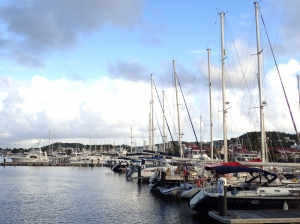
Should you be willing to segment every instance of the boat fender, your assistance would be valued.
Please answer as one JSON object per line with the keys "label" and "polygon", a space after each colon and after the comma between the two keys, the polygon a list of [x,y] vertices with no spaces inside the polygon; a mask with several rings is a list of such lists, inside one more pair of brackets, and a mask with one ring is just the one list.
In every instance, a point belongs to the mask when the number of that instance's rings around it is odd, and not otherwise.
{"label": "boat fender", "polygon": [[201,178],[199,178],[197,184],[198,187],[203,187],[203,179]]}
{"label": "boat fender", "polygon": [[283,210],[288,210],[288,206],[285,200],[283,207]]}

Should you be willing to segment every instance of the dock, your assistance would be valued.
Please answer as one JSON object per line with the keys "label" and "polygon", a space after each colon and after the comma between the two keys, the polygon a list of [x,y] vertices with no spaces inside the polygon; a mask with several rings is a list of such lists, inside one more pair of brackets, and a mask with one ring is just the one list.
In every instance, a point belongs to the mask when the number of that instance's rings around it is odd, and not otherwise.
{"label": "dock", "polygon": [[110,165],[106,163],[64,163],[60,162],[56,163],[51,162],[47,163],[39,162],[34,163],[30,162],[8,162],[4,163],[0,163],[1,166],[68,166],[85,167],[109,167]]}
{"label": "dock", "polygon": [[271,223],[281,223],[300,224],[300,210],[298,209],[295,209],[291,210],[228,210],[227,212],[227,216],[219,216],[219,212],[217,211],[209,211],[208,215],[221,223],[232,224],[241,224],[245,223],[250,224],[255,224],[260,223],[258,224]]}

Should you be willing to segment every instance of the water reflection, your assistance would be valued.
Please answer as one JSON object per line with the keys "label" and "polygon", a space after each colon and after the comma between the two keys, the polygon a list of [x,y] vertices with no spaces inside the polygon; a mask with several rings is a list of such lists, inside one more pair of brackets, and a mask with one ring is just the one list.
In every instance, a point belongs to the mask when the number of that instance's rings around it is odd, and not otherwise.
{"label": "water reflection", "polygon": [[59,167],[29,167],[0,167],[0,192],[0,207],[2,214],[0,217],[0,223],[213,223],[207,216],[201,216],[189,210],[186,200],[160,196],[157,192],[150,192],[147,181],[139,184],[137,180],[131,180],[126,178],[124,173],[115,173],[108,168],[104,167]]}

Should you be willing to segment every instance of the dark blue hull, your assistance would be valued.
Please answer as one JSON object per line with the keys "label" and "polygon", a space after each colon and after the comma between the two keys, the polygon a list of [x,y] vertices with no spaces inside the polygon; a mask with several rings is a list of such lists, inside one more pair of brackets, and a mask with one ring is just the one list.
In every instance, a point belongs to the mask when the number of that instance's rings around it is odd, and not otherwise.
{"label": "dark blue hull", "polygon": [[[283,209],[284,202],[286,202],[289,208],[300,208],[300,198],[294,197],[227,197],[227,210],[262,210]],[[189,202],[190,209],[199,212],[214,210],[218,210],[218,203],[219,197],[211,197],[208,195],[206,195],[196,203],[192,207]]]}

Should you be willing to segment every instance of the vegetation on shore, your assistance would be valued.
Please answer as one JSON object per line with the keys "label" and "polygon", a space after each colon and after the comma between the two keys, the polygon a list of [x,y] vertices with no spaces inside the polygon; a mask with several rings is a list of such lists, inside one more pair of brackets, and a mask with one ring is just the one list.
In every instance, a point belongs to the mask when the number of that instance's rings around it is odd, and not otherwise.
{"label": "vegetation on shore", "polygon": [[[266,141],[269,148],[289,148],[297,142],[297,138],[296,134],[290,134],[282,132],[278,132],[272,131],[274,132],[266,132]],[[228,139],[228,144],[235,147],[239,145],[246,149],[256,151],[260,151],[261,145],[260,136],[260,132],[249,132],[235,138]],[[56,143],[49,145],[41,147],[43,151],[47,151],[51,150],[56,151],[61,148],[66,148],[70,151],[73,149],[91,148],[93,150],[102,150],[104,151],[115,148],[112,144],[96,145],[95,144],[91,145],[84,145],[80,143],[62,143],[56,142]],[[4,149],[0,148],[1,151],[11,150],[12,153],[17,153],[27,151],[23,148],[16,148],[10,149],[8,148]],[[175,153],[179,153],[179,148],[177,140],[174,145],[175,145],[175,149],[166,149],[166,151]],[[214,140],[214,148],[222,148],[223,140]],[[122,147],[130,152],[131,146],[123,144],[124,145],[116,145],[116,147]],[[210,142],[202,142],[203,147],[210,147]],[[181,142],[185,144],[189,142]],[[196,142],[192,142],[196,144]],[[68,152],[66,153],[72,153]]]}

